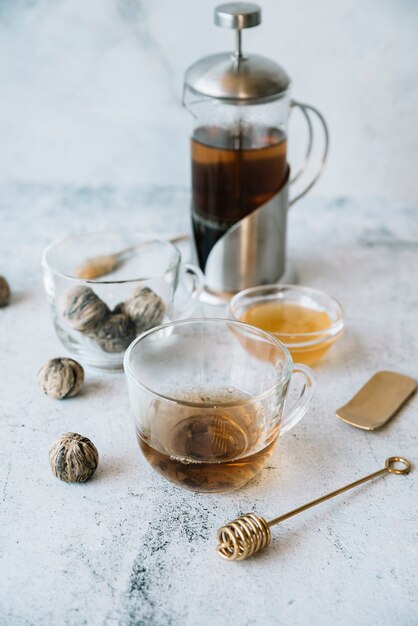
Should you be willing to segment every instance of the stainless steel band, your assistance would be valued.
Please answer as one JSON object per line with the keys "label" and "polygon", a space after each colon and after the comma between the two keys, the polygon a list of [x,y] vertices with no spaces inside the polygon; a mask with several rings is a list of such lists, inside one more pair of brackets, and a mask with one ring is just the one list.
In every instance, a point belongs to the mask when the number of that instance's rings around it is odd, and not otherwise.
{"label": "stainless steel band", "polygon": [[232,226],[218,241],[214,246],[208,256],[204,270],[206,278],[206,285],[208,289],[217,292],[235,292],[252,286],[273,283],[283,275],[285,268],[286,246],[286,232],[288,197],[288,181],[277,194],[266,203]]}

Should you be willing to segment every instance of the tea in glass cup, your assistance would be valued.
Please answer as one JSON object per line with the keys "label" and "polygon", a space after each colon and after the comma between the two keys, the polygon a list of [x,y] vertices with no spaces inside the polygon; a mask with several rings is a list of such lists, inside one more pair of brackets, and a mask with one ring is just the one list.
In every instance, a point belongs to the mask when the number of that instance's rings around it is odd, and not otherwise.
{"label": "tea in glass cup", "polygon": [[[124,364],[139,446],[150,465],[167,479],[182,487],[196,491],[207,492],[229,491],[241,487],[261,471],[276,448],[279,436],[295,425],[305,414],[313,392],[314,378],[310,368],[294,365],[286,348],[273,337],[263,331],[235,321],[220,319],[192,319],[174,322],[152,329],[137,339],[128,349],[125,355]],[[284,408],[292,372],[303,376],[305,385],[291,413],[284,417]],[[246,341],[265,342],[275,354],[275,358],[263,363],[242,346],[244,336]]]}

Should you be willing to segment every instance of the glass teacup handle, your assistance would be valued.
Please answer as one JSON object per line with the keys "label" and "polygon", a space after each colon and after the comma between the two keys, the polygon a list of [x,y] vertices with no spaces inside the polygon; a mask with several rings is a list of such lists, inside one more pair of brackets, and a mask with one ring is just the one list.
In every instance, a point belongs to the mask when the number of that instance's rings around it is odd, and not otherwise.
{"label": "glass teacup handle", "polygon": [[[284,418],[280,434],[283,434],[287,432],[299,422],[305,414],[311,401],[316,383],[314,372],[307,366],[300,364],[295,364],[293,370],[293,374],[301,375],[304,379],[304,384],[297,400],[290,412]],[[286,409],[287,402],[284,409]]]}
{"label": "glass teacup handle", "polygon": [[304,159],[298,170],[290,179],[290,185],[298,180],[306,170],[311,160],[314,141],[314,132],[311,117],[314,114],[321,124],[324,136],[324,146],[318,167],[314,175],[302,190],[293,198],[289,198],[289,207],[305,195],[316,183],[320,177],[326,162],[329,148],[329,131],[325,119],[318,109],[311,105],[293,100],[290,102],[291,109],[298,107],[306,120],[308,131],[308,143]]}
{"label": "glass teacup handle", "polygon": [[[190,317],[198,304],[200,295],[204,285],[204,274],[197,266],[187,263],[182,263],[179,272],[178,286],[174,295],[174,303],[172,319],[180,319]],[[178,292],[181,287],[182,296],[180,298]]]}

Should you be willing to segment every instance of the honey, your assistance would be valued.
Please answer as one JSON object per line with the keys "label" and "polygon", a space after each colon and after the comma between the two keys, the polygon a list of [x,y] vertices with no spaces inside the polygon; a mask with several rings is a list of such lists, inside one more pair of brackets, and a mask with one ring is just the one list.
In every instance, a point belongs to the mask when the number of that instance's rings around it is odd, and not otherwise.
{"label": "honey", "polygon": [[[276,301],[258,303],[251,306],[240,316],[241,321],[271,333],[288,348],[295,362],[310,365],[319,360],[329,348],[336,337],[328,337],[326,332],[334,323],[325,311],[317,310],[292,303]],[[256,348],[258,358],[269,359],[271,350],[269,346],[262,344]],[[315,332],[314,336],[305,335]]]}

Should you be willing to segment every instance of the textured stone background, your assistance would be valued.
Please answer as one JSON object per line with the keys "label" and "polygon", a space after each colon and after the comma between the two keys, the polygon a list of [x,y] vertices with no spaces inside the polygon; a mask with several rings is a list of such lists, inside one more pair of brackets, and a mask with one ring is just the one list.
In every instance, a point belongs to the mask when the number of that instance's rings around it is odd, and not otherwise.
{"label": "textured stone background", "polygon": [[[389,477],[344,495],[276,528],[271,549],[242,564],[224,564],[214,552],[217,528],[240,513],[254,510],[269,518],[381,466],[387,456],[400,453],[417,463],[418,397],[413,398],[394,421],[375,434],[358,431],[338,421],[333,413],[378,369],[393,369],[417,377],[418,255],[418,128],[415,122],[418,103],[418,4],[415,0],[263,1],[264,25],[245,33],[245,48],[273,57],[283,64],[294,79],[294,96],[320,106],[329,121],[332,139],[330,160],[315,193],[290,211],[289,255],[302,283],[323,288],[339,299],[346,310],[347,334],[316,368],[319,388],[306,419],[283,439],[269,467],[251,484],[235,494],[208,496],[183,492],[156,476],[141,457],[134,438],[123,375],[87,371],[86,387],[80,396],[59,404],[41,395],[35,374],[46,359],[65,354],[53,330],[41,282],[39,259],[44,245],[71,232],[124,227],[171,236],[188,229],[188,117],[179,104],[184,69],[199,56],[230,48],[231,34],[211,26],[214,2],[183,0],[0,0],[0,273],[8,276],[13,292],[12,304],[0,313],[0,626],[48,625],[175,626],[226,624],[233,626],[296,625],[416,626],[418,622],[418,501],[416,471],[408,477]],[[70,429],[91,437],[100,451],[100,465],[94,480],[84,485],[68,486],[51,477],[46,452],[56,436]],[[292,123],[290,152],[296,160],[303,145],[303,128],[296,116]]]}
{"label": "textured stone background", "polygon": [[[179,105],[183,75],[188,65],[204,55],[232,48],[232,32],[214,27],[212,15],[216,0],[0,0],[0,180],[38,183],[105,184],[189,184],[188,142],[189,118]],[[331,129],[332,147],[330,162],[317,190],[319,194],[383,196],[408,202],[418,199],[418,188],[415,180],[418,169],[418,127],[415,120],[418,103],[418,3],[414,0],[337,0],[260,0],[264,13],[264,25],[244,33],[245,49],[276,58],[288,71],[294,80],[294,96],[317,105],[325,114]],[[304,136],[303,122],[295,116],[291,127],[290,146],[295,163],[300,155]]]}
{"label": "textured stone background", "polygon": [[[206,495],[187,493],[165,482],[144,463],[135,440],[123,375],[88,371],[82,395],[60,403],[41,395],[35,376],[43,361],[65,353],[54,334],[41,282],[39,262],[43,246],[64,234],[82,229],[100,229],[117,225],[169,234],[182,232],[188,223],[188,193],[174,188],[119,189],[104,187],[10,185],[0,187],[0,266],[14,290],[10,307],[0,310],[0,626],[46,625],[175,626],[228,624],[232,626],[296,625],[417,626],[418,496],[416,471],[407,477],[388,476],[294,518],[275,529],[271,548],[251,561],[236,564],[224,563],[214,552],[217,528],[240,513],[254,510],[269,518],[382,466],[387,455],[402,454],[417,463],[417,395],[385,429],[372,433],[357,430],[337,420],[334,413],[377,369],[392,369],[418,377],[417,357],[418,345],[417,318],[418,233],[416,206],[372,200],[306,200],[290,212],[290,256],[299,273],[300,282],[325,289],[339,299],[346,310],[347,332],[316,368],[319,388],[307,417],[283,439],[268,468],[254,482],[235,494]],[[94,480],[84,485],[65,485],[51,476],[46,453],[55,437],[71,429],[93,439],[102,459]]]}

